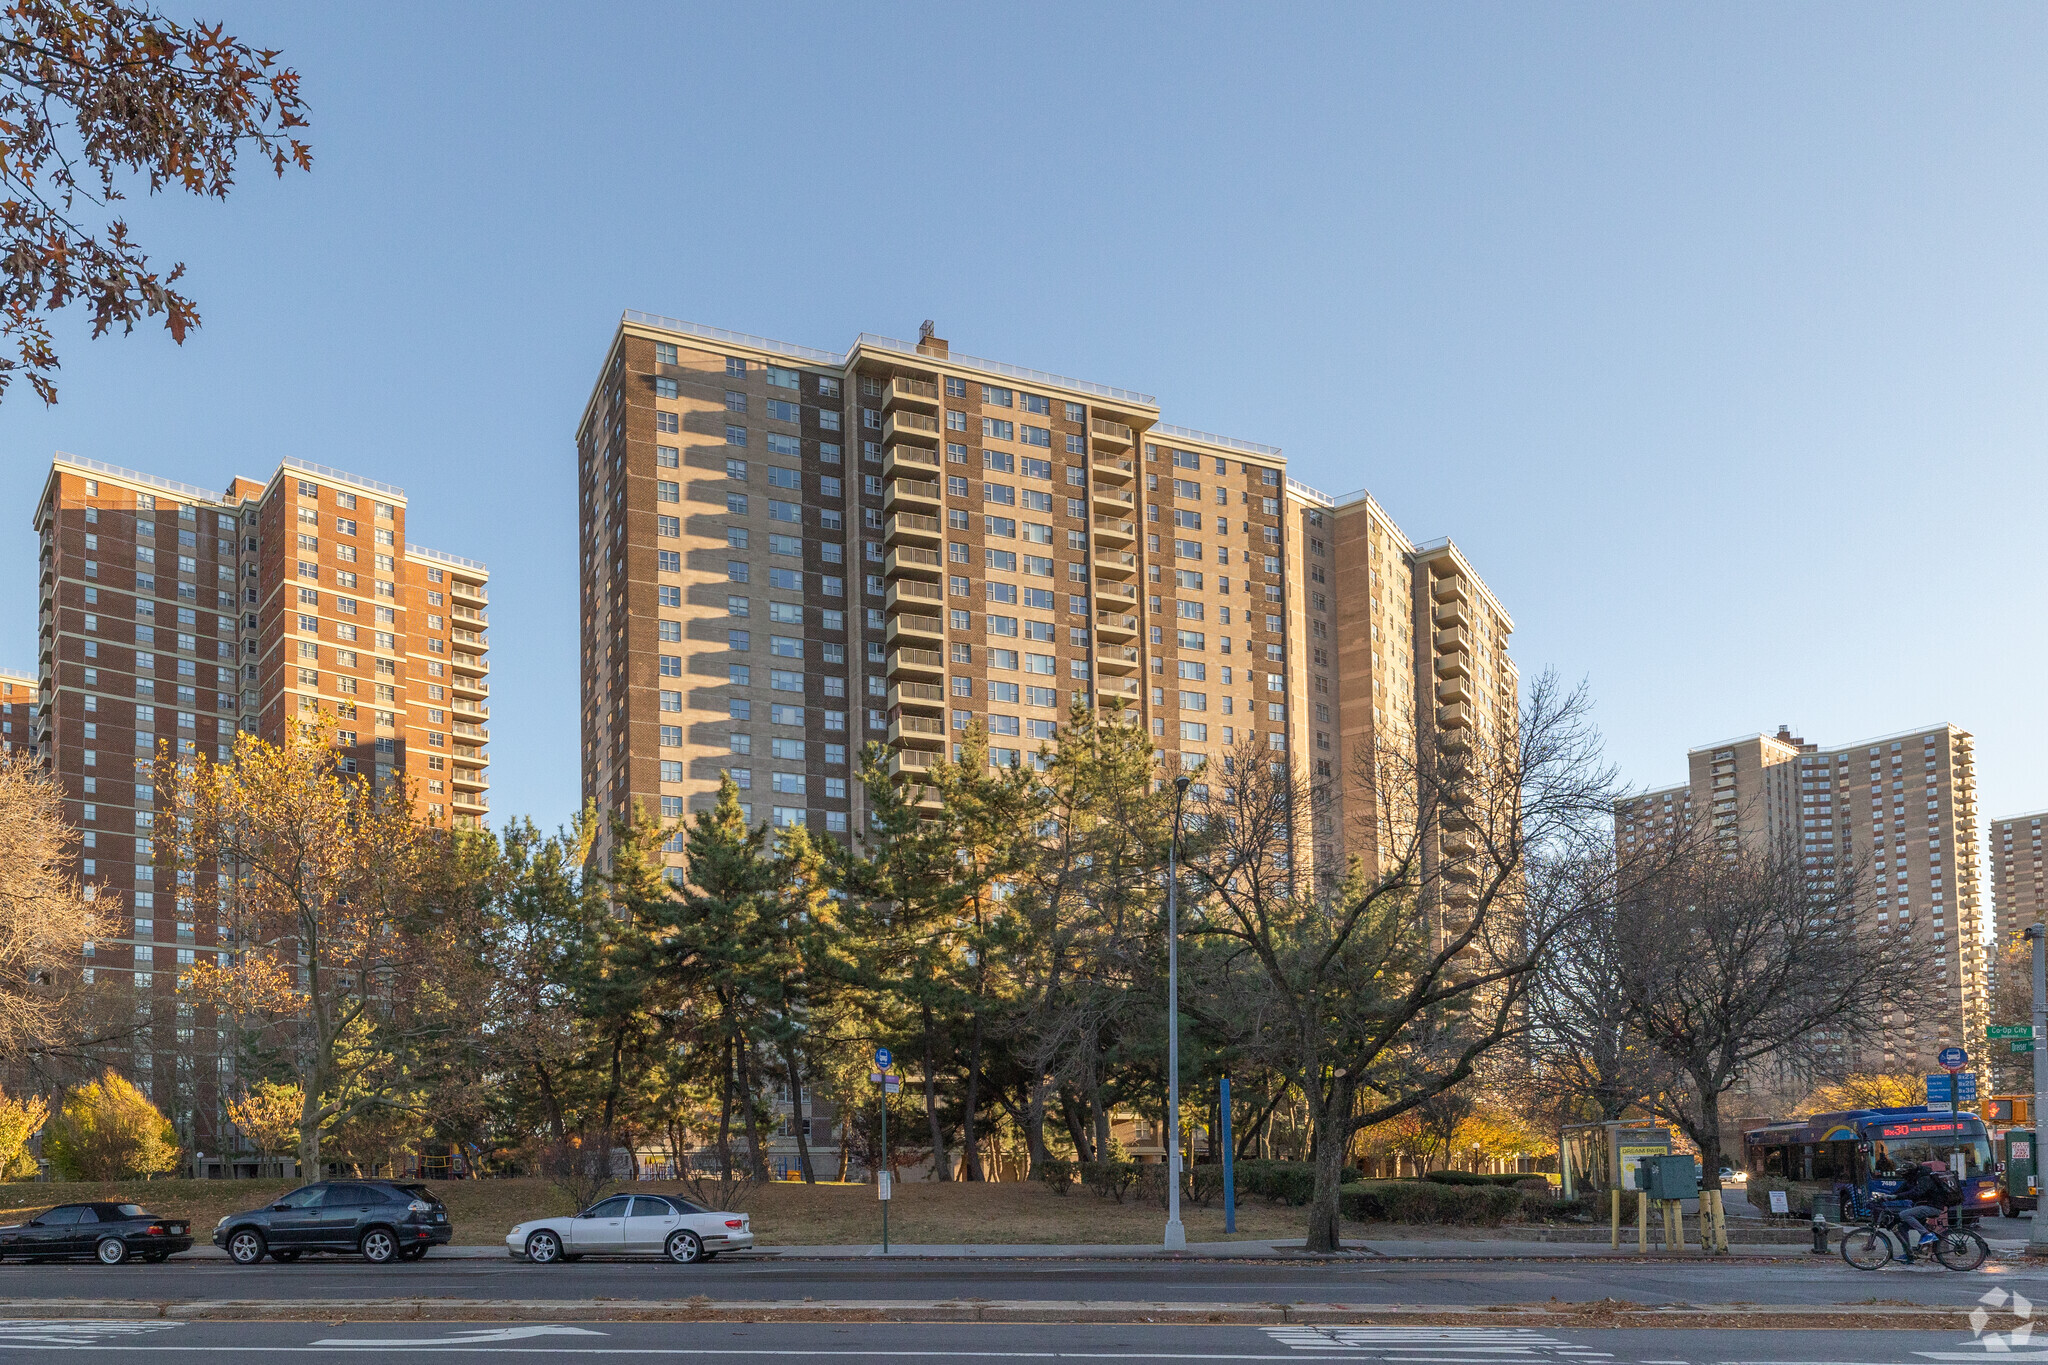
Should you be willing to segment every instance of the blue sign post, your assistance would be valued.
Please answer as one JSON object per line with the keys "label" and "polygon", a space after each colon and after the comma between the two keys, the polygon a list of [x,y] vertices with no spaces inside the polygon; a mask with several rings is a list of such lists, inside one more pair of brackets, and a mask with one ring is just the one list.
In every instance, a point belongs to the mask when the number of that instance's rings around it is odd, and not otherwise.
{"label": "blue sign post", "polygon": [[878,1071],[871,1073],[871,1081],[882,1089],[880,1132],[881,1169],[877,1174],[878,1195],[882,1213],[882,1249],[885,1256],[889,1250],[889,1207],[892,1197],[892,1180],[887,1157],[887,1097],[896,1090],[900,1084],[896,1077],[888,1074],[893,1060],[893,1053],[885,1047],[877,1047],[873,1056]]}
{"label": "blue sign post", "polygon": [[1223,1193],[1226,1224],[1225,1233],[1235,1233],[1235,1212],[1230,1082],[1227,1075],[1220,1080],[1220,1120],[1224,1189]]}

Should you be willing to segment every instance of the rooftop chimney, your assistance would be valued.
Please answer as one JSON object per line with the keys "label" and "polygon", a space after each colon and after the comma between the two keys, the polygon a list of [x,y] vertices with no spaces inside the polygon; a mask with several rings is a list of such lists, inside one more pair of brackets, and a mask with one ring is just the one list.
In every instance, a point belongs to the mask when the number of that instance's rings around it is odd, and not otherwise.
{"label": "rooftop chimney", "polygon": [[943,358],[949,356],[949,343],[935,335],[935,321],[928,319],[921,323],[919,333],[918,352],[925,355]]}

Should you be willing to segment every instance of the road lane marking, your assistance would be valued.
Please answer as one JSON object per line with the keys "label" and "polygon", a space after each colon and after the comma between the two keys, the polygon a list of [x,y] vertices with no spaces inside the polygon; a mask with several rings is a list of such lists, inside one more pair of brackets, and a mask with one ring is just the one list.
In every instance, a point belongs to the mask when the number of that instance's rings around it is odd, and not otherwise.
{"label": "road lane marking", "polygon": [[1389,1326],[1289,1326],[1262,1328],[1274,1342],[1305,1351],[1337,1349],[1351,1351],[1393,1365],[1497,1365],[1501,1362],[1546,1360],[1609,1361],[1612,1355],[1523,1328]]}
{"label": "road lane marking", "polygon": [[90,1345],[104,1338],[129,1338],[184,1325],[177,1321],[134,1320],[0,1319],[0,1345]]}
{"label": "road lane marking", "polygon": [[542,1324],[470,1331],[437,1338],[349,1339],[326,1339],[315,1341],[311,1345],[323,1347],[431,1347],[447,1345],[468,1345],[549,1336],[608,1336],[605,1332],[568,1325]]}

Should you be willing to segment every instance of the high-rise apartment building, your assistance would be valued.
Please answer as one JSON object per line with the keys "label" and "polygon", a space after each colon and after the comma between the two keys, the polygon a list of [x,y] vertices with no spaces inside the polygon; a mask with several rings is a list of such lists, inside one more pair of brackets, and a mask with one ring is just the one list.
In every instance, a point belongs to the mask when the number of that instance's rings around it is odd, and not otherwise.
{"label": "high-rise apartment building", "polygon": [[407,543],[402,489],[289,459],[264,483],[238,478],[222,492],[59,454],[34,515],[40,542],[40,665],[32,716],[8,704],[2,724],[20,725],[64,786],[69,814],[81,833],[82,881],[120,903],[110,934],[84,947],[82,971],[132,987],[140,1031],[119,1063],[173,1117],[189,1145],[218,1156],[223,1083],[234,1057],[209,1012],[176,995],[180,969],[230,947],[207,872],[174,886],[159,883],[150,855],[155,796],[148,765],[161,748],[226,760],[237,728],[278,738],[288,717],[332,717],[347,766],[363,773],[411,780],[422,819],[446,826],[475,826],[487,808],[485,566]]}
{"label": "high-rise apartment building", "polygon": [[[670,822],[705,804],[730,770],[753,818],[843,836],[861,819],[857,758],[864,743],[887,743],[892,771],[915,778],[983,722],[997,763],[1029,762],[1075,705],[1124,704],[1152,733],[1163,769],[1192,769],[1248,742],[1338,790],[1352,750],[1381,726],[1513,726],[1518,684],[1505,645],[1513,624],[1453,545],[1415,546],[1366,495],[1337,501],[1288,477],[1278,448],[1166,424],[1152,395],[959,354],[928,330],[915,344],[864,334],[843,354],[628,311],[614,335],[578,428],[584,795],[610,812],[634,806]],[[1371,815],[1334,799],[1320,809],[1306,858],[1328,868],[1373,827]]]}
{"label": "high-rise apartment building", "polygon": [[31,752],[34,747],[32,739],[38,687],[37,680],[33,675],[13,670],[0,670],[0,753]]}
{"label": "high-rise apartment building", "polygon": [[2027,926],[2048,920],[2048,875],[2043,862],[2043,831],[2048,811],[2038,811],[1990,821],[1994,936],[1994,961],[2013,945]]}
{"label": "high-rise apartment building", "polygon": [[1940,988],[1940,1003],[1864,1057],[1873,1070],[1927,1065],[1940,1047],[1981,1038],[1987,1006],[1972,737],[1952,725],[1939,725],[1825,749],[1791,734],[1789,728],[1693,748],[1689,753],[1690,783],[1624,799],[1616,807],[1616,847],[1623,855],[1646,847],[1696,819],[1706,819],[1711,836],[1757,848],[1777,840],[1795,846],[1812,880],[1828,890],[1860,867],[1868,878],[1868,892],[1857,892],[1858,929],[1907,946]]}

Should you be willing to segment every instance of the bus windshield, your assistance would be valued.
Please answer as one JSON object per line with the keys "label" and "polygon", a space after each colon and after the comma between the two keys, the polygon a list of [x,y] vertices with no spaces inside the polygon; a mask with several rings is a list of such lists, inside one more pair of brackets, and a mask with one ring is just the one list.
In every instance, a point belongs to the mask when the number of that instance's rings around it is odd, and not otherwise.
{"label": "bus windshield", "polygon": [[1959,1180],[1989,1173],[1994,1165],[1989,1141],[1982,1133],[1968,1131],[1968,1126],[1943,1124],[1882,1124],[1873,1138],[1870,1162],[1871,1174],[1881,1179],[1891,1178],[1909,1164],[1942,1160]]}

